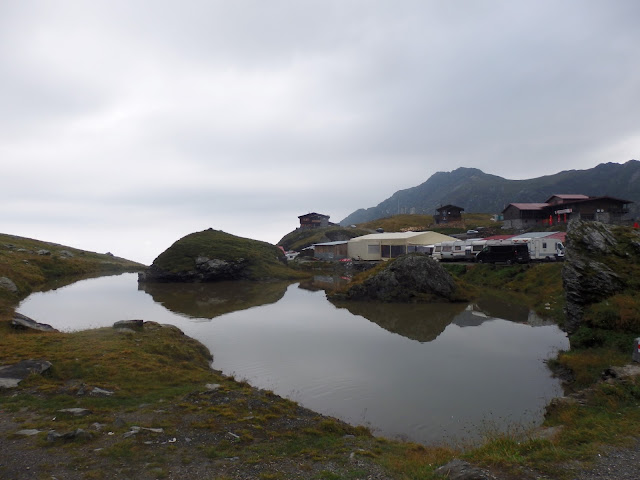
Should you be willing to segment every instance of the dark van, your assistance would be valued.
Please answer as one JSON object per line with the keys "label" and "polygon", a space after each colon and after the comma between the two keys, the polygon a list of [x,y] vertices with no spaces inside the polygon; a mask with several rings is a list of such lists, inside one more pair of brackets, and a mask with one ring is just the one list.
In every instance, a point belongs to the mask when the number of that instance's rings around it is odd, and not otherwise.
{"label": "dark van", "polygon": [[525,244],[510,244],[506,245],[486,245],[476,256],[476,262],[481,263],[504,263],[508,264],[519,263],[529,263],[530,260],[528,246]]}

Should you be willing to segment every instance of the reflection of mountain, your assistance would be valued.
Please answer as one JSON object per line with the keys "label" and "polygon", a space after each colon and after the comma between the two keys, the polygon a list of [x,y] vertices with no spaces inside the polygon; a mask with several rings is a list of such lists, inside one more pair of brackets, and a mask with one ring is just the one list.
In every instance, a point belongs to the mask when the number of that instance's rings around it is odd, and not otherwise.
{"label": "reflection of mountain", "polygon": [[139,283],[139,289],[149,294],[155,302],[160,304],[172,312],[195,318],[212,318],[228,313],[253,307],[277,302],[283,297],[289,283],[279,282],[275,283],[240,281],[231,281],[227,282],[203,283]]}
{"label": "reflection of mountain", "polygon": [[473,304],[467,306],[465,310],[455,317],[452,323],[460,327],[480,326],[484,322],[489,320],[493,320],[493,318],[488,316],[482,312],[475,309]]}
{"label": "reflection of mountain", "polygon": [[496,296],[485,296],[475,301],[475,307],[490,317],[498,318],[520,323],[527,323],[529,316],[529,308],[525,305],[510,301],[504,299]]}
{"label": "reflection of mountain", "polygon": [[364,302],[333,302],[339,308],[344,308],[353,314],[364,317],[389,331],[420,342],[429,342],[435,340],[456,317],[465,309],[466,305],[461,303],[453,304],[448,303],[416,304],[411,304]]}
{"label": "reflection of mountain", "polygon": [[478,326],[485,322],[496,318],[519,323],[527,323],[533,326],[546,325],[550,323],[542,319],[529,310],[527,306],[509,301],[496,296],[486,296],[478,299],[475,303],[468,305],[464,312],[456,317],[453,323],[461,327]]}

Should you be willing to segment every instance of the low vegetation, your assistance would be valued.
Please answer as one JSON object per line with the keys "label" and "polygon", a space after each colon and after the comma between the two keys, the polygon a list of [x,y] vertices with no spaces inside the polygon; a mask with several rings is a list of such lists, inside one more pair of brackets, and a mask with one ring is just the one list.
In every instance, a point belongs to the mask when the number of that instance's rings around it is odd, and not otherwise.
{"label": "low vegetation", "polygon": [[281,246],[286,250],[300,251],[309,246],[318,243],[322,243],[334,241],[347,241],[352,238],[368,234],[372,232],[367,229],[335,226],[330,227],[309,229],[303,229],[299,228],[284,236],[277,244]]}
{"label": "low vegetation", "polygon": [[24,298],[33,291],[59,287],[76,281],[82,277],[141,270],[144,265],[111,255],[91,252],[33,239],[4,234],[0,234],[0,276],[11,280],[16,287],[16,292],[8,288],[0,288],[0,319],[6,319],[20,299]]}

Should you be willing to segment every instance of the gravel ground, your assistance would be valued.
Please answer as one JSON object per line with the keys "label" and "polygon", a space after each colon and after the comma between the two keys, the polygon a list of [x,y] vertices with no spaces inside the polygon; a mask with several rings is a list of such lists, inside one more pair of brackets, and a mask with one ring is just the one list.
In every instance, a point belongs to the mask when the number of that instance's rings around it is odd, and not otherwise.
{"label": "gravel ground", "polygon": [[621,449],[612,449],[601,454],[596,462],[596,466],[590,470],[582,472],[573,479],[575,480],[636,480],[640,478],[640,437],[632,447]]}

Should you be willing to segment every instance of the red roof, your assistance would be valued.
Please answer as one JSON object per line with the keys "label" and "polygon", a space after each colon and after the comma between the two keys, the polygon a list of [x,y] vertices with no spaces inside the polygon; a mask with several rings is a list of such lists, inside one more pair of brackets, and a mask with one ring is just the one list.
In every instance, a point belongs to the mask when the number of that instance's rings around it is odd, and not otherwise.
{"label": "red roof", "polygon": [[556,239],[559,240],[564,243],[565,241],[566,236],[566,232],[556,232],[544,238]]}
{"label": "red roof", "polygon": [[549,206],[549,204],[547,203],[512,203],[508,205],[510,206],[514,206],[520,210],[541,210]]}
{"label": "red roof", "polygon": [[580,200],[589,199],[590,197],[586,195],[580,194],[553,194],[549,199],[556,197],[563,200]]}

